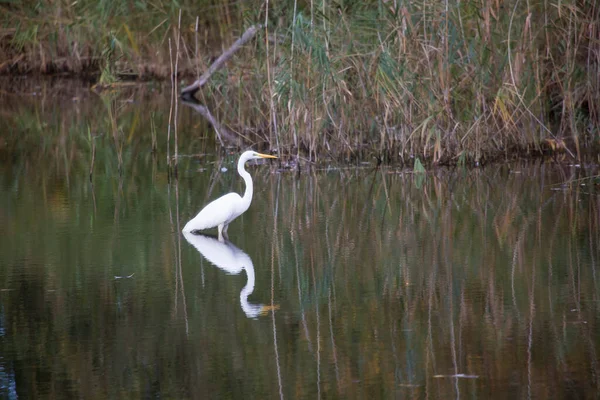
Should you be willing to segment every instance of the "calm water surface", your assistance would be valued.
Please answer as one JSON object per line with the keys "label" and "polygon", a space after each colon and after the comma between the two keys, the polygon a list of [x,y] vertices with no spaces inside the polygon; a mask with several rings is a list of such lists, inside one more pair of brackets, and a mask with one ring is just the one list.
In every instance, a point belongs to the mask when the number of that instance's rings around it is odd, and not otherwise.
{"label": "calm water surface", "polygon": [[7,398],[483,398],[597,398],[599,385],[600,201],[598,186],[586,179],[567,186],[561,183],[599,174],[597,166],[544,163],[499,165],[476,170],[439,170],[420,177],[398,169],[333,168],[298,173],[280,168],[278,162],[249,164],[256,191],[251,209],[229,226],[230,243],[203,236],[184,236],[179,230],[208,200],[228,191],[244,191],[235,169],[237,154],[216,148],[213,132],[201,118],[179,105],[179,179],[167,179],[168,91],[137,88],[101,95],[61,82],[25,85],[20,95],[2,92],[0,139],[0,396]]}

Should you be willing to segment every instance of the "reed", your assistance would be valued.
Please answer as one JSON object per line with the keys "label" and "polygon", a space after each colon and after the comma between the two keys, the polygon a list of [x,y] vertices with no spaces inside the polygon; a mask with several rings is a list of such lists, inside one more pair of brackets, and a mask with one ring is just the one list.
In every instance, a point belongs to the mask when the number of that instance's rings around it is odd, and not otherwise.
{"label": "reed", "polygon": [[[224,3],[209,0],[198,5],[183,1],[176,7],[167,1],[145,6],[119,2],[114,7],[83,0],[73,6],[65,2],[42,3],[34,12],[23,6],[4,7],[2,50],[7,61],[0,68],[5,71],[38,69],[43,72],[64,68],[76,72],[86,70],[107,71],[107,76],[169,77],[168,37],[181,37],[182,55],[179,76],[194,78],[248,26],[260,22],[265,24],[253,45],[246,45],[229,63],[226,70],[217,71],[201,92],[225,124],[257,146],[277,147],[280,152],[314,161],[333,158],[349,162],[376,157],[382,161],[411,163],[416,158],[434,163],[479,163],[516,154],[540,154],[547,151],[562,151],[575,158],[599,146],[600,106],[600,6],[592,0],[568,0],[555,4],[545,0],[410,2],[391,0],[374,2],[342,1]],[[182,27],[178,30],[177,15],[182,10]],[[51,16],[40,22],[41,13]]]}
{"label": "reed", "polygon": [[[293,153],[300,151],[311,158],[332,153],[347,160],[373,155],[384,160],[411,160],[417,157],[437,163],[454,163],[460,159],[479,162],[517,150],[540,153],[556,141],[580,158],[582,146],[597,145],[600,108],[598,41],[598,6],[592,2],[574,1],[551,6],[546,2],[438,2],[363,4],[346,3],[346,7],[324,1],[299,12],[284,26],[273,29],[278,45],[269,51],[258,47],[253,53],[255,76],[265,76],[263,65],[269,65],[263,54],[276,61],[274,101],[281,146]],[[265,104],[259,114],[267,114],[266,96],[270,89],[251,80],[239,83],[253,104]]]}

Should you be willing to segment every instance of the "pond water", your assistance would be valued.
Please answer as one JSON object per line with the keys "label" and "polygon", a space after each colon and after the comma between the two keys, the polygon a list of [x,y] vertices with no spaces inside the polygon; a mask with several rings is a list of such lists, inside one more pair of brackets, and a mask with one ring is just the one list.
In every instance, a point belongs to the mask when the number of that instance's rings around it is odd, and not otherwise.
{"label": "pond water", "polygon": [[551,160],[497,165],[479,169],[437,169],[422,176],[394,168],[334,166],[295,172],[276,162],[249,163],[247,167],[254,179],[254,200],[249,210],[229,226],[229,242],[222,243],[209,236],[184,236],[179,230],[207,201],[232,190],[242,193],[244,185],[235,170],[238,152],[219,149],[210,126],[189,108],[178,109],[178,177],[170,179],[166,165],[170,91],[146,86],[97,95],[77,83],[61,82],[22,83],[19,92],[1,90],[0,168],[0,396],[6,398],[445,398],[596,398],[600,384],[599,354],[600,340],[600,202],[598,181],[583,178],[600,174],[596,164],[555,163]]}

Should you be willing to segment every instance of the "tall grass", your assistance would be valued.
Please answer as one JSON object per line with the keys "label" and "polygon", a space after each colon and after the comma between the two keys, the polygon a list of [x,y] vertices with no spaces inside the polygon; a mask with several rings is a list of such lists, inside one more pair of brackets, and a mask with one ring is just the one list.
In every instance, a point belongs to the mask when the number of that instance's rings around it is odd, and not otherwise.
{"label": "tall grass", "polygon": [[[271,63],[259,57],[266,53],[261,47],[254,51],[256,76],[265,77],[263,65],[275,64],[274,96],[281,146],[288,149],[298,149],[312,157],[329,152],[351,158],[368,152],[384,159],[423,157],[435,162],[457,162],[460,158],[478,161],[515,149],[542,151],[545,145],[557,143],[579,157],[583,145],[597,144],[600,106],[599,6],[592,1],[571,1],[552,4],[546,1],[521,1],[503,2],[486,0],[478,2],[384,2],[365,4],[361,2],[314,2],[290,20],[271,29],[278,45],[268,53]],[[241,82],[247,95],[263,106],[261,113],[266,114],[268,88],[255,82]]]}
{"label": "tall grass", "polygon": [[[184,1],[173,2],[161,0],[150,2],[133,2],[124,0],[110,1],[95,1],[87,0],[75,1],[58,0],[54,1],[3,3],[0,7],[0,73],[91,73],[108,79],[121,78],[169,78],[169,64],[168,37],[175,38],[178,30],[178,15],[180,11],[187,15],[200,15],[200,23],[204,46],[218,52],[215,39],[227,40],[228,30],[221,25],[227,21],[227,11],[220,1]],[[185,26],[180,29],[188,41],[193,37],[193,27]],[[189,66],[199,64],[194,60],[190,60]],[[209,57],[212,52],[205,51],[204,57]]]}
{"label": "tall grass", "polygon": [[[215,74],[202,92],[203,100],[210,99],[219,119],[242,135],[295,156],[318,161],[325,157],[353,160],[376,157],[385,161],[409,161],[416,157],[437,163],[478,162],[520,151],[539,153],[551,148],[579,158],[586,148],[599,145],[600,107],[600,6],[592,0],[568,0],[557,3],[541,0],[422,1],[340,1],[224,3],[220,2],[131,4],[123,1],[112,8],[84,0],[74,6],[58,1],[26,13],[23,7],[8,8],[3,26],[11,29],[10,47],[14,54],[21,54],[43,70],[51,59],[56,69],[62,56],[72,61],[74,72],[86,65],[121,75],[168,77],[169,65],[167,38],[176,39],[181,33],[182,51],[181,75],[196,76],[208,67],[211,55],[217,54],[238,35],[250,24],[265,23],[254,45],[249,45],[229,62],[227,69]],[[181,32],[177,30],[177,10],[184,10]],[[52,17],[37,25],[42,10]],[[200,15],[199,34],[195,35],[196,17]],[[8,20],[16,16],[16,27]]]}

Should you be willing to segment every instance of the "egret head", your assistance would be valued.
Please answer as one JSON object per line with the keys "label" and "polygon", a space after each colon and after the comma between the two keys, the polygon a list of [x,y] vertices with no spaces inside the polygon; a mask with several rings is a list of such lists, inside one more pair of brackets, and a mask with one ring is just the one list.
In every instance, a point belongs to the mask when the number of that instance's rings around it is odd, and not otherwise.
{"label": "egret head", "polygon": [[247,151],[241,156],[243,157],[248,153],[250,153],[248,159],[256,159],[265,158],[276,159],[277,157],[272,155],[264,154],[252,151]]}
{"label": "egret head", "polygon": [[246,163],[246,162],[250,160],[266,158],[274,159],[278,158],[276,156],[265,154],[260,153],[250,150],[248,150],[243,153],[240,157],[239,161],[239,165],[242,165]]}

